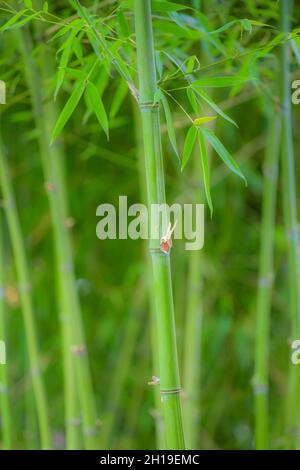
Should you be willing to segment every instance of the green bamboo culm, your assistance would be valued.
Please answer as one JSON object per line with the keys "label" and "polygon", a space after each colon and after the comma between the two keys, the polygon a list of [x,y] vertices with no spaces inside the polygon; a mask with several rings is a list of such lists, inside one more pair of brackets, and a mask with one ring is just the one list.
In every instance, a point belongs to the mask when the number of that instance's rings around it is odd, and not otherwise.
{"label": "green bamboo culm", "polygon": [[268,404],[268,371],[270,328],[270,316],[273,278],[273,260],[277,186],[278,164],[280,144],[280,116],[274,109],[271,115],[268,132],[264,170],[263,197],[262,218],[261,225],[259,270],[257,300],[256,323],[255,367],[254,385],[255,403],[255,433],[256,449],[260,450],[269,449]]}
{"label": "green bamboo culm", "polygon": [[12,246],[18,281],[22,312],[24,319],[25,333],[34,395],[38,421],[41,445],[42,449],[50,449],[51,443],[47,403],[44,384],[40,365],[33,306],[30,290],[30,278],[21,229],[20,222],[17,211],[16,204],[7,163],[3,154],[2,144],[0,141],[0,182],[4,204]]}
{"label": "green bamboo culm", "polygon": [[38,69],[32,55],[33,49],[31,37],[27,28],[22,28],[19,44],[23,56],[28,84],[29,86],[36,125],[39,130],[39,145],[42,164],[46,184],[53,226],[54,242],[57,261],[60,311],[62,318],[63,350],[65,383],[66,429],[66,438],[67,448],[72,449],[77,447],[78,406],[76,401],[77,389],[80,403],[80,410],[82,418],[84,443],[87,449],[94,449],[98,447],[96,409],[85,338],[75,277],[71,242],[66,224],[68,212],[62,166],[63,155],[59,143],[55,143],[50,146],[50,135],[57,117],[53,102],[50,101],[47,105],[43,104],[42,92],[44,88],[43,77],[51,75],[49,60],[41,56],[41,65]]}
{"label": "green bamboo culm", "polygon": [[[3,450],[9,450],[12,446],[12,433],[11,410],[9,391],[7,367],[0,362],[0,419],[2,435],[2,446]],[[0,208],[0,281],[0,341],[4,341],[5,352],[6,350],[7,339],[6,332],[5,309],[4,269],[4,258],[3,239],[2,232],[3,234],[2,211]]]}
{"label": "green bamboo culm", "polygon": [[[299,237],[297,223],[297,202],[296,188],[295,165],[292,130],[291,98],[290,71],[289,59],[290,55],[289,44],[287,40],[280,45],[280,87],[282,130],[281,161],[283,188],[283,204],[287,246],[288,260],[289,306],[292,322],[292,340],[300,339],[300,279],[299,244]],[[288,398],[287,425],[293,440],[292,445],[298,449],[300,445],[300,433],[299,429],[300,411],[300,404],[299,400],[300,392],[300,369],[291,364],[290,388]],[[290,32],[290,21],[292,1],[280,0],[280,30],[287,34]]]}
{"label": "green bamboo culm", "polygon": [[[155,303],[158,347],[160,368],[160,390],[165,423],[167,449],[184,449],[184,441],[180,395],[180,384],[177,351],[172,288],[170,262],[169,254],[163,253],[160,249],[160,240],[152,237],[151,225],[157,221],[150,221],[150,247],[153,277],[153,287]],[[159,108],[154,102],[154,98],[157,87],[156,80],[151,10],[151,0],[135,0],[135,22],[138,72],[139,84],[139,103],[142,119],[147,190],[148,210],[155,204],[165,204],[165,188],[160,129]],[[160,233],[162,236],[164,228],[159,221]]]}

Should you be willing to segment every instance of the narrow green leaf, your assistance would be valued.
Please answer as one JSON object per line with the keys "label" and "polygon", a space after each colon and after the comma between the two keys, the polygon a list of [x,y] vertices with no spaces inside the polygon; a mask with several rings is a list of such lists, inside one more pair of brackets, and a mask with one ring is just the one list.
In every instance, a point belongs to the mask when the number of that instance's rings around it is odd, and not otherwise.
{"label": "narrow green leaf", "polygon": [[23,0],[23,2],[28,9],[32,9],[33,8],[32,1],[33,0]]}
{"label": "narrow green leaf", "polygon": [[43,10],[46,14],[49,10],[49,6],[47,1],[46,0],[43,4]]}
{"label": "narrow green leaf", "polygon": [[194,121],[194,125],[196,126],[200,126],[204,124],[215,120],[216,118],[216,116],[203,116],[205,117],[200,117],[195,119]]}
{"label": "narrow green leaf", "polygon": [[176,137],[173,125],[173,121],[170,109],[167,98],[166,97],[162,92],[161,94],[161,98],[160,98],[163,105],[166,120],[167,128],[168,135],[173,148],[177,156],[179,157],[177,146]]}
{"label": "narrow green leaf", "polygon": [[250,25],[261,27],[268,27],[273,28],[273,26],[256,20],[250,20],[248,21],[252,24]]}
{"label": "narrow green leaf", "polygon": [[20,17],[24,15],[24,13],[28,10],[24,9],[20,11],[15,15],[8,20],[5,24],[1,26],[0,31],[1,32],[2,32],[9,28],[17,22]]}
{"label": "narrow green leaf", "polygon": [[246,180],[244,176],[239,167],[233,158],[221,142],[212,131],[205,127],[204,126],[201,130],[201,131],[209,141],[212,146],[223,161],[228,167],[228,168],[240,177],[246,182]]}
{"label": "narrow green leaf", "polygon": [[195,113],[198,112],[198,108],[199,108],[197,100],[193,89],[189,87],[189,88],[186,89],[187,96],[192,108]]}
{"label": "narrow green leaf", "polygon": [[226,120],[237,127],[239,127],[238,126],[235,121],[230,118],[227,114],[223,112],[221,108],[202,90],[200,90],[197,88],[196,87],[195,91],[199,96],[215,110],[217,114],[218,114]]}
{"label": "narrow green leaf", "polygon": [[40,14],[40,12],[39,11],[27,16],[18,22],[11,26],[11,29],[15,29],[19,28],[25,24],[29,22]]}
{"label": "narrow green leaf", "polygon": [[213,207],[211,195],[210,190],[210,177],[209,170],[208,157],[206,145],[205,140],[201,132],[198,132],[199,140],[200,157],[201,157],[202,168],[204,181],[205,192],[207,201],[210,210],[211,218],[213,214]]}
{"label": "narrow green leaf", "polygon": [[193,149],[197,135],[198,131],[196,127],[192,126],[188,131],[186,137],[184,145],[182,162],[181,165],[181,172],[184,169],[189,159]]}
{"label": "narrow green leaf", "polygon": [[155,60],[156,68],[158,75],[159,79],[161,79],[162,78],[163,70],[162,55],[160,51],[156,51],[155,54]]}
{"label": "narrow green leaf", "polygon": [[58,136],[61,132],[74,111],[80,100],[85,89],[86,85],[86,81],[79,81],[76,85],[71,95],[65,105],[63,109],[58,118],[51,136],[52,143]]}
{"label": "narrow green leaf", "polygon": [[238,19],[236,19],[229,22],[228,22],[219,28],[215,30],[209,32],[210,35],[217,34],[218,34],[225,31],[231,27],[232,26],[237,25],[235,24],[240,23],[240,20]]}
{"label": "narrow green leaf", "polygon": [[117,88],[114,94],[110,109],[110,113],[109,114],[110,118],[114,118],[118,112],[126,96],[128,91],[128,87],[126,82],[122,79],[121,79]]}
{"label": "narrow green leaf", "polygon": [[188,6],[179,4],[172,2],[161,0],[152,0],[152,10],[155,11],[168,12],[177,11],[189,8]]}
{"label": "narrow green leaf", "polygon": [[63,83],[65,75],[66,68],[70,59],[72,50],[73,50],[73,41],[78,31],[78,28],[72,29],[66,41],[66,44],[61,55],[58,71],[55,91],[54,95],[54,99],[56,99],[59,91]]}
{"label": "narrow green leaf", "polygon": [[100,95],[98,91],[96,86],[91,82],[90,81],[87,85],[86,92],[87,98],[89,105],[95,114],[108,139],[109,139],[109,134],[108,121],[105,109]]}
{"label": "narrow green leaf", "polygon": [[249,78],[247,77],[225,76],[221,76],[223,77],[210,77],[199,79],[193,82],[193,87],[217,87],[215,88],[224,87],[231,87],[244,82],[249,81]]}
{"label": "narrow green leaf", "polygon": [[241,24],[244,30],[251,33],[252,29],[252,25],[250,21],[247,19],[242,19],[241,22]]}

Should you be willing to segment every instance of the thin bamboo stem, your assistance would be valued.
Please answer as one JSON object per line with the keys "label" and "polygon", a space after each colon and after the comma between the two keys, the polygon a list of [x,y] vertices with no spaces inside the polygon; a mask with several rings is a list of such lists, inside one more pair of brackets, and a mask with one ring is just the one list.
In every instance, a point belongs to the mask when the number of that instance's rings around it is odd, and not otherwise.
{"label": "thin bamboo stem", "polygon": [[274,241],[277,184],[278,164],[280,144],[280,117],[274,110],[270,121],[268,133],[264,171],[264,176],[261,230],[260,237],[260,255],[257,300],[256,324],[255,369],[254,387],[255,401],[255,432],[256,448],[260,450],[269,448],[268,404],[268,371],[270,328],[270,316],[273,278],[273,263]]}
{"label": "thin bamboo stem", "polygon": [[188,298],[186,310],[185,335],[184,345],[183,384],[184,393],[183,410],[185,436],[187,449],[195,449],[199,448],[200,413],[200,380],[201,358],[201,338],[202,316],[203,313],[201,299],[201,286],[202,282],[201,265],[201,251],[190,252],[189,267],[189,273],[187,294]]}
{"label": "thin bamboo stem", "polygon": [[[153,288],[155,300],[157,333],[160,367],[160,389],[166,429],[166,441],[168,449],[184,449],[180,396],[180,384],[177,351],[170,263],[169,255],[160,251],[160,241],[154,238],[150,238],[150,249],[152,262],[153,280]],[[154,51],[150,0],[141,1],[135,0],[135,22],[137,53],[138,73],[140,88],[140,94],[139,103],[142,117],[146,174],[148,202],[148,207],[151,208],[152,204],[165,204],[165,190],[159,115],[159,107],[154,105],[154,96],[157,89],[154,59]],[[162,236],[165,227],[161,227],[161,223],[157,221]]]}
{"label": "thin bamboo stem", "polygon": [[[143,146],[142,129],[139,110],[134,101],[132,99],[133,107],[135,137],[137,153],[138,170],[140,193],[142,204],[147,204],[147,191],[145,185],[145,179],[146,181],[144,158]],[[165,435],[159,388],[156,385],[153,389],[154,401],[154,406],[153,415],[155,426],[156,449],[164,449],[165,445]],[[159,367],[159,362],[155,323],[155,308],[153,296],[149,295],[148,307],[150,314],[150,338],[152,353],[152,376],[158,375]],[[147,244],[145,240],[144,246],[145,252],[145,268],[147,275],[147,285],[149,293],[152,291],[152,270],[151,261]]]}
{"label": "thin bamboo stem", "polygon": [[[7,450],[11,449],[12,445],[11,407],[10,403],[8,377],[7,368],[5,364],[0,364],[0,418],[2,430],[2,435],[3,449]],[[5,311],[4,266],[4,259],[3,240],[2,231],[3,227],[2,220],[2,210],[0,213],[0,340],[5,342],[7,345],[6,336]]]}
{"label": "thin bamboo stem", "polygon": [[6,214],[11,240],[14,257],[19,285],[20,298],[24,320],[25,331],[34,394],[40,433],[41,445],[43,449],[49,449],[51,444],[46,395],[40,366],[37,339],[35,329],[34,313],[30,289],[30,278],[21,229],[8,167],[1,147],[0,150],[0,181]]}
{"label": "thin bamboo stem", "polygon": [[[39,130],[39,142],[40,152],[52,219],[54,239],[58,269],[58,278],[61,293],[60,306],[62,317],[64,368],[65,378],[66,420],[67,448],[76,448],[77,440],[77,418],[76,389],[78,387],[78,392],[81,408],[83,424],[83,433],[86,448],[92,449],[97,447],[96,427],[96,410],[85,341],[81,316],[81,312],[75,278],[71,242],[66,224],[67,216],[67,204],[61,165],[63,160],[63,156],[59,144],[50,145],[49,137],[56,121],[56,112],[51,101],[45,107],[42,98],[43,82],[41,77],[49,75],[49,61],[42,57],[40,73],[32,57],[32,43],[28,31],[24,28],[22,32],[22,38],[20,45],[25,66],[28,83],[30,90],[36,125]],[[77,387],[74,384],[74,363],[77,382]]]}
{"label": "thin bamboo stem", "polygon": [[[296,189],[295,166],[292,131],[291,96],[290,80],[289,49],[288,42],[284,41],[280,46],[280,87],[282,130],[281,165],[282,169],[283,191],[283,203],[288,257],[289,309],[291,313],[292,325],[292,335],[293,339],[300,339],[300,279],[299,244],[299,237],[297,223],[297,200]],[[300,412],[299,400],[300,388],[300,369],[291,365],[291,388],[289,396],[289,408],[291,411],[287,417],[288,423],[291,427],[294,438],[294,445],[299,448],[300,436],[299,428]],[[280,0],[280,31],[287,33],[290,31],[290,19],[292,2],[285,0]]]}

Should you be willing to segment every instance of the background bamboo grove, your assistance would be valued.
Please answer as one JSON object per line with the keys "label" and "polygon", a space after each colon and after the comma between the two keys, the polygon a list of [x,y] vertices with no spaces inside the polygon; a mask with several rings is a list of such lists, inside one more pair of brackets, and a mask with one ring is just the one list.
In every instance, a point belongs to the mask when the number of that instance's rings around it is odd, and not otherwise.
{"label": "background bamboo grove", "polygon": [[[0,449],[300,449],[300,367],[291,362],[293,340],[300,340],[299,155],[300,66],[300,4],[291,0],[208,1],[126,0],[54,0],[0,0],[0,78],[6,85],[6,103],[0,104],[0,340],[6,345],[6,364],[0,364]],[[184,240],[174,240],[169,255],[160,249],[160,240],[99,240],[96,236],[97,208],[100,203],[118,204],[120,194],[128,196],[128,203],[205,203],[205,243],[202,251],[185,251]],[[167,228],[156,220],[162,237]]]}

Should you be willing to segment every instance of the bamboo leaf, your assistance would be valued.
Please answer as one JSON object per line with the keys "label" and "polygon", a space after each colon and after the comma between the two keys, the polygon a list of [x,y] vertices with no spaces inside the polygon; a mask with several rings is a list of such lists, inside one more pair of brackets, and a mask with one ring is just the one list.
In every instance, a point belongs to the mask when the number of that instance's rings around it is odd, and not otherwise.
{"label": "bamboo leaf", "polygon": [[201,130],[201,131],[209,141],[212,146],[223,161],[228,167],[229,169],[240,177],[246,182],[246,180],[244,176],[239,167],[233,158],[221,142],[212,131],[205,127],[204,126]]}
{"label": "bamboo leaf", "polygon": [[176,139],[176,137],[173,125],[173,121],[168,101],[164,94],[162,93],[161,92],[160,99],[161,101],[163,106],[166,120],[167,128],[168,135],[172,146],[177,156],[179,157]]}
{"label": "bamboo leaf", "polygon": [[187,96],[192,108],[195,113],[198,112],[198,104],[197,99],[196,97],[193,89],[189,87],[189,88],[186,89]]}
{"label": "bamboo leaf", "polygon": [[109,114],[110,118],[114,118],[118,112],[127,94],[128,90],[128,88],[126,82],[122,79],[121,79],[118,86],[116,91],[115,91],[111,105],[110,112]]}
{"label": "bamboo leaf", "polygon": [[209,170],[208,157],[205,139],[201,132],[198,132],[199,145],[202,167],[204,183],[206,197],[210,212],[212,218],[213,212],[213,207],[211,195],[210,190],[210,177]]}
{"label": "bamboo leaf", "polygon": [[14,24],[11,28],[11,29],[15,29],[19,28],[25,24],[29,22],[36,17],[40,15],[40,13],[39,11],[27,16],[18,22]]}
{"label": "bamboo leaf", "polygon": [[192,126],[187,133],[187,134],[184,145],[182,162],[181,165],[181,172],[184,169],[189,159],[193,149],[197,135],[198,131],[196,127]]}
{"label": "bamboo leaf", "polygon": [[70,33],[65,46],[61,55],[58,71],[55,91],[54,95],[54,99],[56,99],[59,91],[63,83],[65,75],[65,73],[71,54],[73,46],[73,41],[78,31],[78,27],[74,29],[70,31]]}
{"label": "bamboo leaf", "polygon": [[28,9],[32,9],[33,8],[32,1],[33,0],[23,0],[23,2]]}
{"label": "bamboo leaf", "polygon": [[46,0],[43,4],[43,11],[46,13],[48,13],[49,9],[49,6],[47,1]]}
{"label": "bamboo leaf", "polygon": [[213,121],[218,117],[214,116],[203,116],[205,117],[200,117],[195,119],[194,121],[194,125],[198,126],[202,126],[200,125]]}
{"label": "bamboo leaf", "polygon": [[89,105],[96,116],[107,137],[108,140],[109,138],[109,134],[108,121],[105,109],[100,95],[98,91],[96,86],[91,82],[90,81],[87,85],[86,92],[87,98]]}
{"label": "bamboo leaf", "polygon": [[193,87],[197,88],[198,87],[211,87],[215,88],[224,87],[230,87],[249,81],[249,78],[247,77],[225,76],[221,76],[223,77],[210,77],[199,79],[193,82]]}
{"label": "bamboo leaf", "polygon": [[218,114],[226,120],[237,127],[239,127],[238,126],[235,121],[230,118],[227,114],[223,112],[221,108],[202,90],[200,90],[196,88],[194,91],[205,101],[215,110],[217,114]]}
{"label": "bamboo leaf", "polygon": [[65,105],[63,109],[58,118],[51,136],[51,143],[55,140],[61,132],[74,111],[80,100],[85,89],[86,85],[86,81],[79,81],[76,85],[71,95]]}
{"label": "bamboo leaf", "polygon": [[153,11],[170,12],[177,11],[189,8],[188,6],[179,4],[176,3],[163,0],[152,0],[152,9]]}
{"label": "bamboo leaf", "polygon": [[24,9],[20,11],[15,15],[8,20],[5,24],[1,26],[0,31],[1,32],[2,32],[8,29],[17,22],[20,17],[24,15],[25,12],[26,14],[27,9]]}

